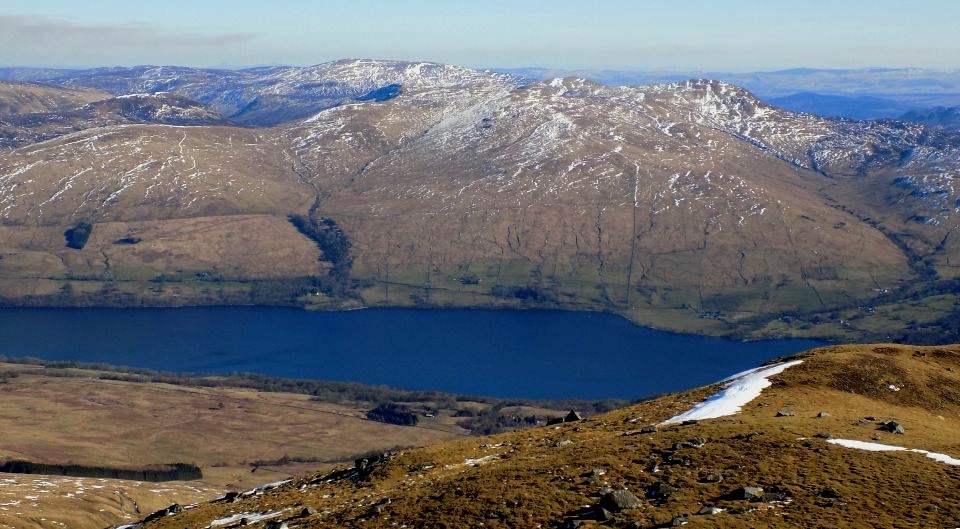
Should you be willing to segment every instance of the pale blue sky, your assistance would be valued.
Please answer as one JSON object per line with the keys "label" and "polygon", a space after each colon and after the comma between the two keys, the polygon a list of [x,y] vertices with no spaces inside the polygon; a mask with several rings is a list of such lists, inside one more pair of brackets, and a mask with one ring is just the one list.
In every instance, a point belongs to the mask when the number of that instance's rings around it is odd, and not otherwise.
{"label": "pale blue sky", "polygon": [[960,68],[960,0],[658,0],[654,1],[600,0],[342,0],[334,2],[301,0],[165,0],[161,2],[125,0],[3,0],[0,4],[0,66],[80,66],[158,64],[202,66],[241,66],[271,64],[314,64],[340,58],[374,58],[436,61],[476,67],[614,68],[618,69],[744,71],[805,67],[837,68],[892,67]]}

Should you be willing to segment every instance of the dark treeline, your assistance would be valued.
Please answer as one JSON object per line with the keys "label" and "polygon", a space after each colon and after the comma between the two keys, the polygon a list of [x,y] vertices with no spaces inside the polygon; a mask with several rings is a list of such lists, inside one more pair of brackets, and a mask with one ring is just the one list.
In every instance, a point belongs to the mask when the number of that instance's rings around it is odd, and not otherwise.
{"label": "dark treeline", "polygon": [[458,425],[478,435],[490,435],[507,431],[511,431],[528,427],[545,424],[550,419],[556,416],[523,415],[512,413],[506,413],[494,407],[490,410],[478,413],[458,421]]}
{"label": "dark treeline", "polygon": [[343,230],[332,219],[324,218],[317,220],[303,215],[291,214],[287,218],[295,228],[302,234],[313,241],[322,252],[324,260],[332,264],[325,279],[318,282],[317,286],[326,294],[341,297],[346,295],[350,289],[350,272],[353,260],[349,257],[350,242]]}
{"label": "dark treeline", "polygon": [[252,467],[283,466],[293,463],[336,463],[349,460],[349,458],[331,459],[318,459],[313,457],[297,456],[290,456],[289,454],[285,454],[277,459],[260,459],[248,462],[248,465]]}
{"label": "dark treeline", "polygon": [[92,232],[93,227],[89,222],[81,221],[64,232],[64,235],[66,246],[73,249],[82,249],[86,244]]}
{"label": "dark treeline", "polygon": [[129,480],[151,482],[176,481],[185,481],[202,479],[202,472],[196,465],[181,463],[165,465],[152,465],[134,469],[93,466],[87,466],[75,464],[53,464],[37,463],[21,460],[14,460],[0,464],[0,473],[58,475],[64,476]]}
{"label": "dark treeline", "polygon": [[302,215],[292,214],[287,218],[301,233],[315,242],[324,255],[324,259],[334,264],[347,262],[350,244],[343,232],[332,219],[326,218],[319,222],[315,222]]}
{"label": "dark treeline", "polygon": [[954,312],[934,321],[923,323],[912,321],[907,323],[907,329],[896,334],[891,341],[898,343],[921,344],[927,344],[934,345],[941,344],[960,343],[960,306]]}
{"label": "dark treeline", "polygon": [[497,285],[491,288],[491,295],[495,297],[504,298],[514,298],[525,302],[554,303],[558,302],[559,296],[555,289],[551,288],[546,288],[536,285],[516,286],[518,285]]}
{"label": "dark treeline", "polygon": [[417,414],[411,411],[409,407],[395,403],[387,403],[379,405],[375,408],[366,413],[368,419],[391,424],[409,426],[415,426],[418,422],[418,418]]}

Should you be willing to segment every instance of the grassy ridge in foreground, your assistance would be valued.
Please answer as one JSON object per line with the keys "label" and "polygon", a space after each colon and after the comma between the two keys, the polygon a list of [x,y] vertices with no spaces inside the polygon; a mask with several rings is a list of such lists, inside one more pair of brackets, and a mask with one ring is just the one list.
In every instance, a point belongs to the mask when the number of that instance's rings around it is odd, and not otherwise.
{"label": "grassy ridge in foreground", "polygon": [[[235,513],[266,514],[293,527],[555,527],[589,527],[594,523],[623,528],[671,527],[686,522],[695,527],[725,528],[822,527],[955,527],[960,521],[960,468],[911,451],[871,452],[829,443],[831,439],[863,440],[959,457],[960,448],[960,346],[920,347],[895,345],[829,346],[797,355],[803,362],[769,378],[773,384],[735,415],[685,424],[645,428],[685,411],[719,389],[715,385],[663,397],[573,423],[503,434],[483,439],[470,438],[399,452],[382,462],[313,475],[237,503],[210,503],[146,525],[146,529],[202,527]],[[608,491],[625,488],[639,497],[635,505],[619,511],[601,498]],[[745,487],[761,487],[756,499],[743,499]],[[891,433],[887,422],[895,421],[906,433]]]}

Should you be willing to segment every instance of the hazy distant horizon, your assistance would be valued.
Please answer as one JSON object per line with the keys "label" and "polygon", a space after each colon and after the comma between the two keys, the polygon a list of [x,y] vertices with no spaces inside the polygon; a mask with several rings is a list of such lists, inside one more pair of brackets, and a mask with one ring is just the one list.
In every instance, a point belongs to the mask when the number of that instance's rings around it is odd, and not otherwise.
{"label": "hazy distant horizon", "polygon": [[766,72],[801,68],[834,69],[891,68],[960,70],[960,39],[955,38],[954,22],[960,18],[960,2],[925,0],[912,1],[906,10],[898,0],[849,0],[837,3],[824,0],[792,3],[751,0],[694,0],[670,4],[610,0],[593,6],[572,0],[514,2],[506,0],[465,0],[458,3],[434,0],[328,2],[303,0],[278,1],[268,5],[242,1],[210,0],[202,2],[171,0],[157,5],[110,0],[80,3],[66,0],[50,0],[0,6],[0,43],[5,51],[4,63],[12,67],[74,68],[154,64],[198,67],[243,68],[255,65],[311,65],[348,57],[437,62],[476,68],[539,68],[565,70],[608,70],[661,72]]}
{"label": "hazy distant horizon", "polygon": [[707,68],[699,69],[674,68],[608,67],[557,67],[534,64],[515,66],[505,66],[494,64],[468,64],[422,59],[373,57],[358,57],[343,57],[313,62],[299,63],[281,63],[221,64],[199,65],[194,64],[138,62],[118,63],[62,64],[24,64],[0,63],[0,68],[44,69],[63,70],[84,70],[100,68],[131,68],[148,66],[161,67],[182,67],[204,69],[239,70],[262,68],[307,67],[344,60],[374,60],[408,62],[421,62],[445,64],[483,71],[495,71],[499,72],[522,71],[593,72],[639,73],[665,75],[723,73],[730,74],[779,73],[804,70],[825,72],[890,71],[903,71],[908,70],[950,73],[960,72],[960,67],[928,67],[911,65],[891,66],[867,66],[839,68],[811,65],[779,68],[757,69],[740,69]]}
{"label": "hazy distant horizon", "polygon": [[653,75],[714,74],[772,74],[804,71],[817,72],[859,72],[908,71],[950,73],[960,73],[960,68],[928,68],[915,66],[883,67],[869,66],[853,68],[833,68],[812,66],[759,70],[725,70],[717,68],[699,69],[653,69],[631,68],[567,68],[530,65],[505,67],[498,65],[475,65],[451,63],[444,63],[440,61],[416,60],[397,58],[388,59],[379,57],[344,57],[319,62],[298,64],[290,63],[260,63],[244,65],[221,64],[202,66],[185,64],[133,63],[122,64],[110,63],[73,65],[51,64],[14,64],[0,63],[0,68],[11,69],[87,70],[101,68],[172,67],[180,67],[219,70],[241,70],[261,68],[309,67],[334,62],[348,60],[364,60],[410,62],[425,62],[452,65],[481,71],[508,72],[537,71],[567,73],[574,74],[578,72],[648,74]]}

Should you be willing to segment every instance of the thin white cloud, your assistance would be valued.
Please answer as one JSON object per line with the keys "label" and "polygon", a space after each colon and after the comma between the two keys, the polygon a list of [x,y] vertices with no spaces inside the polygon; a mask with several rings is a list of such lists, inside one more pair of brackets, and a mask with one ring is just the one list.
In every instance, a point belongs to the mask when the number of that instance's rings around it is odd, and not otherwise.
{"label": "thin white cloud", "polygon": [[84,25],[57,18],[30,16],[0,15],[0,47],[7,50],[7,60],[35,62],[68,55],[99,56],[108,59],[139,51],[155,56],[168,52],[182,52],[192,50],[207,51],[234,47],[250,43],[259,36],[254,33],[231,33],[203,34],[184,31],[170,31],[143,24],[115,25]]}

